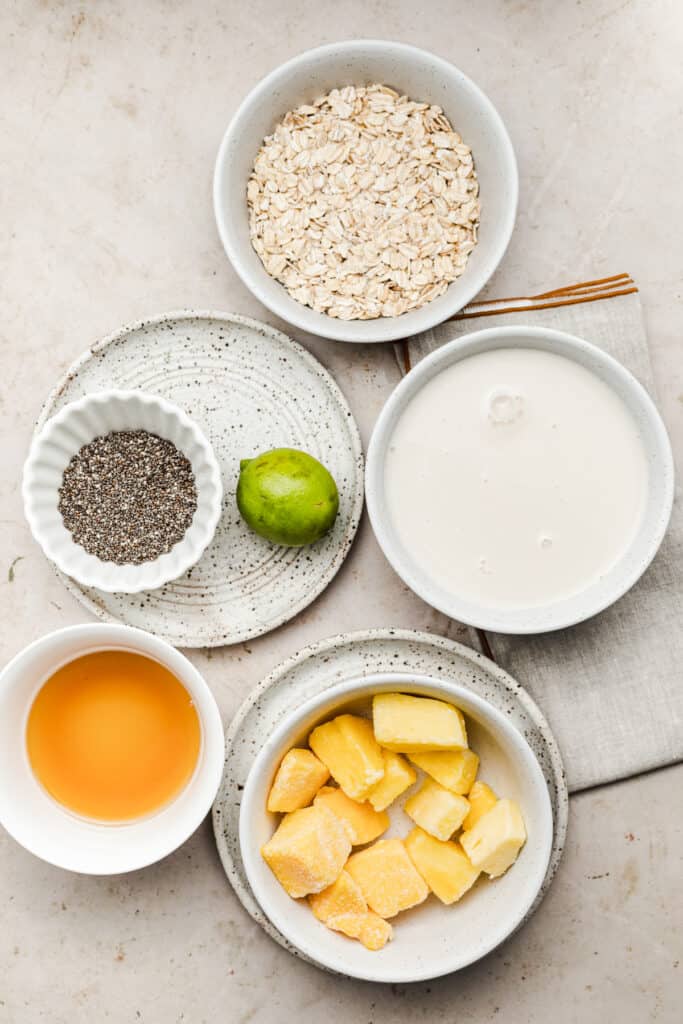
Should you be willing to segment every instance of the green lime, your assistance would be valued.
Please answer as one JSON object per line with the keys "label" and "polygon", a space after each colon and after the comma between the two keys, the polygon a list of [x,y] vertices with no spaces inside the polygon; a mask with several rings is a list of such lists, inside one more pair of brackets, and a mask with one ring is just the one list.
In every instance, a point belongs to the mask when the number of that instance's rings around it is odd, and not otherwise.
{"label": "green lime", "polygon": [[337,486],[329,471],[315,458],[303,451],[287,448],[280,448],[263,453],[252,459],[242,459],[236,497],[239,510],[248,525],[258,534],[277,544],[289,546],[299,546],[314,543],[330,530],[336,518],[339,502]]}

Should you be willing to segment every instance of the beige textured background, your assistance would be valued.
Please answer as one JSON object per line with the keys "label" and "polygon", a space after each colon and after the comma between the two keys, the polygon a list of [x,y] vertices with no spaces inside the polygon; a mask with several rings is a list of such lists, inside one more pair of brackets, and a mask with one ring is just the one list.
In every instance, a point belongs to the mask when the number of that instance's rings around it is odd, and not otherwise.
{"label": "beige textured background", "polygon": [[[210,201],[211,168],[222,130],[246,89],[276,64],[308,46],[351,36],[380,36],[414,42],[451,59],[484,86],[509,125],[521,169],[520,217],[510,250],[489,291],[498,294],[629,270],[641,285],[660,400],[679,462],[683,456],[683,365],[680,354],[683,193],[680,184],[683,9],[677,0],[476,0],[302,2],[295,0],[58,3],[5,2],[0,13],[0,225],[0,568],[1,662],[46,630],[87,618],[53,576],[22,523],[18,481],[33,421],[52,382],[92,340],[137,317],[183,306],[223,308],[274,321],[243,289],[226,263],[215,234]],[[553,890],[529,926],[490,958],[457,976],[426,985],[385,988],[331,978],[283,953],[247,918],[222,876],[208,824],[174,856],[146,872],[107,880],[72,876],[40,863],[0,834],[0,1022],[4,1024],[120,1022],[318,1022],[528,1022],[679,1022],[683,965],[680,814],[683,766],[574,798],[568,849]],[[336,584],[293,625],[237,649],[193,654],[229,718],[250,686],[284,656],[325,634],[372,625],[404,625],[462,636],[463,632],[408,594],[384,562],[366,524]],[[300,337],[335,374],[353,406],[365,439],[398,374],[389,347],[357,348]]]}

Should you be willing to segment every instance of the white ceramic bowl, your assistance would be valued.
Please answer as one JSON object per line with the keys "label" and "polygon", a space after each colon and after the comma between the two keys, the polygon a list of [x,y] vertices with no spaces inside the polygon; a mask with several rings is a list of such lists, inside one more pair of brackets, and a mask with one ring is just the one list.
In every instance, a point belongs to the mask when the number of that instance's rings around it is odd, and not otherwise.
{"label": "white ceramic bowl", "polygon": [[[387,401],[375,425],[368,451],[366,466],[366,495],[368,511],[378,542],[391,565],[408,586],[425,601],[454,619],[484,629],[502,633],[521,634],[541,633],[569,626],[589,618],[618,600],[639,578],[653,559],[665,534],[671,512],[674,489],[674,469],[670,443],[661,418],[647,392],[623,366],[603,351],[581,339],[565,333],[538,327],[516,326],[479,331],[448,343],[425,358],[403,379]],[[407,406],[419,390],[449,366],[474,354],[494,349],[517,347],[534,348],[558,354],[575,361],[596,375],[622,399],[635,420],[646,450],[649,469],[649,485],[644,516],[631,545],[618,562],[596,582],[577,594],[545,606],[516,609],[498,609],[478,605],[436,583],[411,557],[400,542],[393,525],[384,485],[385,460],[395,426]]]}
{"label": "white ceramic bowl", "polygon": [[[213,537],[221,513],[222,489],[220,470],[210,444],[197,426],[182,409],[165,399],[137,390],[108,390],[89,395],[67,405],[48,421],[33,440],[24,469],[22,488],[25,514],[34,537],[46,555],[60,570],[80,583],[103,591],[133,593],[155,589],[180,576],[197,562]],[[87,443],[109,432],[142,429],[171,441],[191,462],[197,491],[197,507],[191,524],[184,536],[169,552],[141,565],[119,565],[101,560],[76,543],[65,526],[58,508],[59,489],[64,471],[73,456]]]}
{"label": "white ceramic bowl", "polygon": [[[352,342],[380,342],[409,336],[441,323],[467,304],[488,281],[505,252],[514,225],[518,191],[517,169],[511,142],[498,112],[479,88],[450,62],[412,46],[389,41],[359,40],[334,43],[304,52],[272,72],[252,89],[235,114],[220,145],[214,176],[214,208],[219,234],[231,263],[247,287],[272,312],[301,329],[323,337]],[[397,317],[363,321],[343,321],[312,310],[293,299],[283,286],[268,275],[250,242],[246,196],[246,185],[262,142],[288,110],[342,85],[385,83],[415,99],[439,104],[472,150],[481,191],[481,222],[478,242],[461,277],[450,285],[445,294],[422,308]]]}
{"label": "white ceramic bowl", "polygon": [[[551,850],[553,829],[551,805],[543,773],[531,749],[506,716],[471,691],[457,683],[409,673],[374,675],[340,684],[300,706],[296,712],[285,716],[276,730],[266,740],[249,773],[242,798],[240,814],[240,850],[250,885],[265,914],[292,945],[316,962],[336,972],[367,980],[396,983],[426,980],[461,969],[494,949],[526,919],[543,883]],[[270,838],[280,817],[266,811],[266,798],[281,758],[291,746],[305,744],[312,727],[342,712],[369,714],[372,694],[387,690],[436,697],[456,704],[466,715],[470,744],[481,756],[480,777],[491,784],[496,792],[519,801],[529,836],[516,864],[495,883],[482,878],[458,904],[447,908],[434,897],[393,919],[394,939],[380,952],[369,952],[362,945],[326,928],[314,917],[305,900],[293,901],[284,891],[260,855],[260,847]],[[385,836],[406,836],[413,824],[400,808],[411,788],[390,808],[391,826]]]}
{"label": "white ceramic bowl", "polygon": [[[104,875],[130,871],[158,861],[181,845],[197,828],[209,810],[223,773],[224,737],[219,709],[205,681],[186,657],[165,642],[145,632],[122,625],[88,624],[68,627],[46,635],[19,653],[0,674],[0,822],[13,838],[33,854],[58,867],[87,874]],[[168,668],[190,693],[200,720],[202,737],[200,755],[193,777],[173,801],[153,815],[124,824],[97,824],[78,817],[55,803],[38,782],[30,769],[25,738],[27,718],[34,699],[45,680],[63,665],[88,652],[122,649],[148,656]]]}

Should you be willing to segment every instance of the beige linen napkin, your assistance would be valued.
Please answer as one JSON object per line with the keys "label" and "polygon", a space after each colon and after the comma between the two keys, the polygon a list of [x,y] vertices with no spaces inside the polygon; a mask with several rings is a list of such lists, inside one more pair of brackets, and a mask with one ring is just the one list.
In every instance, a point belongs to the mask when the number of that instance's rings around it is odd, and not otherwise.
{"label": "beige linen napkin", "polygon": [[[683,760],[683,514],[676,500],[669,530],[655,561],[636,586],[615,605],[589,621],[566,630],[543,635],[517,637],[494,634],[482,636],[483,646],[489,645],[491,656],[529,690],[548,718],[564,755],[570,791],[576,791]],[[456,318],[396,346],[397,357],[403,373],[438,346],[474,330],[511,324],[528,324],[560,329],[587,339],[621,361],[653,395],[652,371],[637,288],[627,274],[562,288],[537,296],[487,301],[467,307]]]}

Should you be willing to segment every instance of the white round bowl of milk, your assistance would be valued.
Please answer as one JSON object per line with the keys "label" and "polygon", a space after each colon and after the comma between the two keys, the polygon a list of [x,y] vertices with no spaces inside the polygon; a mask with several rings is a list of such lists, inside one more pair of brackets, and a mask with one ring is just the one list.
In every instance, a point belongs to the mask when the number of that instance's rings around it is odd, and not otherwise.
{"label": "white round bowl of milk", "polygon": [[390,564],[415,593],[450,617],[477,627],[505,633],[538,633],[566,627],[589,618],[616,601],[638,580],[653,558],[667,529],[673,500],[674,474],[670,443],[663,423],[648,393],[624,367],[601,350],[579,338],[549,329],[522,326],[481,330],[445,345],[420,362],[402,381],[387,402],[375,426],[368,453],[366,473],[367,504],[375,534]]}

